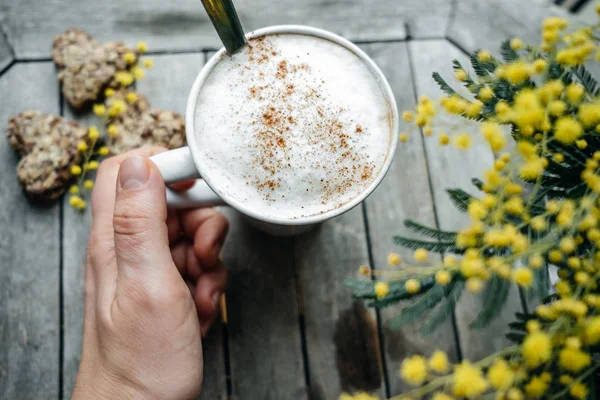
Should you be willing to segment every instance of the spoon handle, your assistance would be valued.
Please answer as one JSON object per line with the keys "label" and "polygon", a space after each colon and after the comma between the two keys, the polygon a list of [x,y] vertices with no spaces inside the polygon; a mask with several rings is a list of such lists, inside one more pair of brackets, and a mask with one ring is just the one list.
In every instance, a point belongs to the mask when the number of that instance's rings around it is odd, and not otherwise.
{"label": "spoon handle", "polygon": [[234,6],[232,0],[201,0],[202,3],[227,51],[228,54],[233,54],[246,44],[246,39]]}

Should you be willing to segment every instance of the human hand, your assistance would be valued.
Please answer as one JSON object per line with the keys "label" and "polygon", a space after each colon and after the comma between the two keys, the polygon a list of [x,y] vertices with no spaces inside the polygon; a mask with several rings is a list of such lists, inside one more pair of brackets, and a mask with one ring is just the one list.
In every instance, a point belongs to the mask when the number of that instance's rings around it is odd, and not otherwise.
{"label": "human hand", "polygon": [[226,271],[219,256],[228,228],[228,222],[222,215],[209,208],[183,211],[167,211],[164,183],[157,167],[146,158],[162,150],[144,148],[106,160],[100,165],[92,198],[93,220],[87,254],[85,314],[82,357],[72,399],[104,398],[185,399],[198,396],[202,382],[203,368],[201,339],[218,314],[218,301],[226,283]]}

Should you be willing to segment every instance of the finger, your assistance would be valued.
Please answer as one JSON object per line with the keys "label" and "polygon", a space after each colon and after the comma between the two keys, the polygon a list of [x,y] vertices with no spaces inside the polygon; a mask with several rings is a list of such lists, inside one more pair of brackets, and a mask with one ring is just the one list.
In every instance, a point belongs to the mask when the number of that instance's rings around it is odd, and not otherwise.
{"label": "finger", "polygon": [[227,271],[222,262],[218,266],[213,269],[208,271],[204,271],[196,283],[196,289],[194,297],[199,316],[201,320],[208,320],[213,318],[218,314],[220,295],[224,292],[227,282]]}
{"label": "finger", "polygon": [[[94,222],[102,220],[98,216],[104,214],[110,214],[111,216],[114,209],[115,195],[115,187],[120,165],[125,159],[134,156],[149,157],[164,151],[164,149],[159,147],[143,147],[145,148],[136,149],[129,152],[106,159],[101,163],[96,175],[96,178],[92,195],[92,214]],[[101,221],[110,223],[111,217],[106,221]]]}
{"label": "finger", "polygon": [[171,256],[176,267],[179,272],[182,276],[186,277],[186,261],[188,249],[192,246],[185,240],[180,240],[171,246]]}
{"label": "finger", "polygon": [[205,208],[182,213],[182,224],[185,235],[193,239],[195,253],[201,264],[204,267],[210,268],[217,265],[222,247],[228,231],[229,226],[229,222],[224,216],[213,209]]}
{"label": "finger", "polygon": [[[165,185],[159,170],[148,158],[133,156],[123,161],[120,165],[116,187],[116,195],[113,218],[114,239],[118,270],[118,286],[122,281],[152,291],[169,288],[168,279],[175,270],[171,256],[166,220],[167,216]],[[179,274],[175,275],[180,279]]]}
{"label": "finger", "polygon": [[185,181],[179,182],[169,185],[170,188],[176,191],[180,192],[185,191],[189,189],[194,185],[196,181],[194,180],[187,180],[189,181]]}
{"label": "finger", "polygon": [[96,176],[96,181],[92,195],[92,224],[88,248],[89,265],[94,276],[94,281],[98,288],[97,293],[103,297],[110,297],[114,295],[117,272],[115,259],[113,221],[113,212],[115,204],[115,188],[120,165],[126,158],[134,155],[147,156],[160,152],[161,148],[142,148],[105,160],[101,165]]}
{"label": "finger", "polygon": [[187,251],[186,268],[186,272],[188,277],[194,281],[198,280],[202,274],[202,266],[195,253],[193,244],[190,244]]}

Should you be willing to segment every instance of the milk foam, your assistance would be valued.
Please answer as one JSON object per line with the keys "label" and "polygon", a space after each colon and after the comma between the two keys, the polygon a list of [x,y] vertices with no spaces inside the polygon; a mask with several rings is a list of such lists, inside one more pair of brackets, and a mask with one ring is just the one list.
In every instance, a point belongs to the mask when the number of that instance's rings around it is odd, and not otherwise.
{"label": "milk foam", "polygon": [[194,114],[195,132],[201,153],[200,158],[216,191],[230,196],[261,215],[283,219],[292,219],[320,214],[338,208],[358,196],[378,175],[385,161],[390,144],[390,107],[380,86],[366,64],[351,51],[325,39],[300,34],[279,34],[250,40],[247,48],[231,56],[225,55],[215,66],[201,88]]}

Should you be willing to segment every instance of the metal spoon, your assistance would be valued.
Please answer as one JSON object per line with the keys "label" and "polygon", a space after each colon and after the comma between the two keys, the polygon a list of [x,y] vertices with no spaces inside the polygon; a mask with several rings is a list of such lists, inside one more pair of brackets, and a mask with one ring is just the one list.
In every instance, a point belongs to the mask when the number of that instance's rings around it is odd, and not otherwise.
{"label": "metal spoon", "polygon": [[233,4],[232,0],[201,0],[204,7],[211,20],[211,21],[227,51],[228,54],[233,54],[243,47],[246,43],[246,39],[240,22]]}

